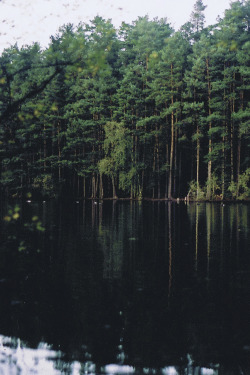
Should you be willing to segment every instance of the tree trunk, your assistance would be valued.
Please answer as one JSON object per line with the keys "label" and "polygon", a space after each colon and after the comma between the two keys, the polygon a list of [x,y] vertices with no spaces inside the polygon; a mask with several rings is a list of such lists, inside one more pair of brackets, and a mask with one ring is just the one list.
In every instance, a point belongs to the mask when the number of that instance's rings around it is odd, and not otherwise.
{"label": "tree trunk", "polygon": [[85,200],[86,197],[86,178],[84,175],[83,180],[83,196]]}
{"label": "tree trunk", "polygon": [[225,138],[223,135],[222,144],[223,144],[222,149],[222,177],[221,176],[222,180],[222,200],[224,199],[225,191]]}
{"label": "tree trunk", "polygon": [[60,163],[61,159],[61,149],[60,134],[60,122],[58,122],[57,135],[58,133],[58,140],[57,144],[58,148],[58,176],[60,182],[61,179],[61,167]]}
{"label": "tree trunk", "polygon": [[153,172],[154,182],[152,194],[152,197],[154,200],[155,196],[155,174],[156,158],[156,145],[154,145],[153,160]]}
{"label": "tree trunk", "polygon": [[99,189],[99,198],[102,199],[103,199],[104,195],[103,186],[103,181],[102,174],[100,174],[100,178]]}
{"label": "tree trunk", "polygon": [[[233,97],[231,100],[231,110],[230,129],[230,158],[231,164],[230,162],[231,168],[231,182],[234,182],[234,125],[232,115],[235,111],[235,100]],[[235,89],[234,84],[233,82],[232,93],[233,94],[235,93]],[[235,72],[234,74],[234,81],[235,79]]]}
{"label": "tree trunk", "polygon": [[46,163],[47,151],[46,136],[46,127],[44,122],[43,135],[43,156],[44,160],[43,165],[44,173],[46,169]]}
{"label": "tree trunk", "polygon": [[113,174],[111,178],[112,182],[113,195],[113,199],[118,199],[116,192],[115,181]]}
{"label": "tree trunk", "polygon": [[[169,171],[168,196],[169,199],[172,199],[172,188],[173,170],[173,166],[174,148],[174,113],[172,110],[171,117],[171,138],[170,155],[170,162]],[[172,105],[173,103],[173,96],[172,98]]]}
{"label": "tree trunk", "polygon": [[241,152],[241,136],[239,133],[238,139],[237,156],[237,199],[239,195],[239,182],[240,168]]}
{"label": "tree trunk", "polygon": [[[156,139],[156,153],[157,169],[157,196],[159,200],[160,198],[160,169],[159,152],[159,138],[157,134]],[[158,127],[156,130],[158,131]]]}
{"label": "tree trunk", "polygon": [[199,176],[200,160],[200,144],[199,131],[199,127],[197,123],[197,152],[196,169],[196,179],[197,187],[196,196],[197,200],[199,196]]}
{"label": "tree trunk", "polygon": [[[174,197],[176,197],[177,185],[178,167],[177,169],[178,159],[177,151],[178,137],[178,133],[177,126],[175,130],[174,141],[175,146],[174,155],[174,167],[173,190]],[[176,115],[175,123],[177,124],[178,119]],[[179,197],[179,193],[178,191],[178,195]]]}
{"label": "tree trunk", "polygon": [[[209,138],[208,153],[210,157],[209,156],[208,167],[207,186],[207,190],[206,197],[209,201],[211,198],[211,190],[212,170],[212,160],[210,159],[212,150],[212,141],[211,134],[209,134]],[[209,59],[206,60],[207,73],[207,77],[208,93],[208,115],[210,116],[212,112],[211,109],[211,84],[209,72]],[[209,131],[211,130],[212,126],[212,124],[210,120],[209,122]]]}
{"label": "tree trunk", "polygon": [[91,198],[94,199],[96,198],[96,188],[97,190],[96,184],[97,186],[96,178],[93,172],[92,177],[92,193]]}
{"label": "tree trunk", "polygon": [[[171,115],[171,136],[170,155],[169,176],[168,193],[168,198],[171,199],[172,199],[172,188],[173,172],[173,168],[174,150],[174,110],[172,110]],[[173,81],[173,65],[171,62],[171,87],[172,93],[174,88]],[[172,95],[171,102],[172,107],[174,103],[174,96]]]}
{"label": "tree trunk", "polygon": [[[241,170],[240,172],[241,156],[241,136],[240,127],[238,130],[238,137],[237,154],[237,167],[236,171],[237,189],[237,199],[239,195],[239,177]],[[244,108],[244,94],[243,89],[240,93],[240,108],[243,112]],[[243,85],[243,80],[242,83]]]}
{"label": "tree trunk", "polygon": [[[168,180],[169,176],[167,172],[166,173],[166,178],[165,193],[165,199],[167,199],[168,195]],[[169,163],[169,146],[170,145],[166,144],[166,164],[168,167]]]}

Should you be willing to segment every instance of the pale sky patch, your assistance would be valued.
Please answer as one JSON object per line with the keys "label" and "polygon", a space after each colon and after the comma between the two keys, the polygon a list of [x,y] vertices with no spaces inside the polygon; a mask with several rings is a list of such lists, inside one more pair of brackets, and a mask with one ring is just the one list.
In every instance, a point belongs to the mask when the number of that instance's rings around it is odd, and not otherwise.
{"label": "pale sky patch", "polygon": [[[140,16],[148,15],[151,20],[156,17],[161,18],[167,18],[169,22],[176,30],[189,20],[195,1],[196,0],[4,0],[0,1],[0,52],[5,48],[10,46],[16,43],[20,46],[37,42],[46,47],[49,42],[49,37],[56,34],[60,26],[69,23],[76,25],[80,22],[88,22],[98,15],[106,19],[112,19],[114,26],[118,28],[122,21],[130,23],[135,20]],[[223,17],[225,9],[230,8],[230,0],[203,0],[204,5],[208,5],[205,12],[206,18],[206,24],[214,24],[218,15]]]}

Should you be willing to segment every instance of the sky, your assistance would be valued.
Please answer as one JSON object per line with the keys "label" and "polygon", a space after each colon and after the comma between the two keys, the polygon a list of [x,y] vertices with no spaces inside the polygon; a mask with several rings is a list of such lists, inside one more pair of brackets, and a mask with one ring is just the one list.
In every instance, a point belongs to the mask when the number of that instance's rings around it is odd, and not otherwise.
{"label": "sky", "polygon": [[[106,19],[112,19],[114,26],[118,28],[122,21],[130,23],[135,20],[140,16],[148,15],[150,20],[155,17],[162,18],[167,18],[169,23],[177,30],[181,26],[188,21],[196,0],[0,0],[0,52],[16,43],[20,46],[39,42],[43,48],[49,45],[50,36],[57,33],[60,26],[69,23],[76,25],[80,22],[88,22],[98,15]],[[230,0],[203,0],[203,4],[207,6],[205,13],[206,19],[206,25],[215,24],[217,16],[223,17],[225,9],[230,8]]]}

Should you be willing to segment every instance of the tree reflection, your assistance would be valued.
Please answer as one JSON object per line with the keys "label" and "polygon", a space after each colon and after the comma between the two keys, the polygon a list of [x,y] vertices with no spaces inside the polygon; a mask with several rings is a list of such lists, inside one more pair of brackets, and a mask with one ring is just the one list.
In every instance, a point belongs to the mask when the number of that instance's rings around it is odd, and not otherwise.
{"label": "tree reflection", "polygon": [[54,360],[54,369],[66,374],[74,373],[111,371],[106,365],[113,363],[118,366],[115,371],[124,371],[119,366],[132,366],[136,372],[155,369],[166,375],[174,370],[178,374],[202,373],[203,366],[210,370],[210,374],[228,374],[250,368],[248,359],[250,338],[249,320],[250,312],[249,298],[250,286],[248,239],[249,210],[247,206],[225,206],[210,204],[190,205],[160,202],[106,202],[80,202],[66,206],[65,202],[35,205],[30,208],[43,217],[46,231],[41,248],[41,253],[28,257],[0,250],[0,294],[2,303],[0,309],[0,332],[6,336],[19,337],[31,347],[37,348],[41,341],[49,343],[56,352],[64,353]]}

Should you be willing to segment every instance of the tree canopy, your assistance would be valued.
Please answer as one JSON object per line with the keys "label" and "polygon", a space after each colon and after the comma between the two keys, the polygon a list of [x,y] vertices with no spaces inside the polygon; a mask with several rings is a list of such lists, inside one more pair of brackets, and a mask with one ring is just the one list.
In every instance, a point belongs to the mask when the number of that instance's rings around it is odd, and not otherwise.
{"label": "tree canopy", "polygon": [[170,199],[187,196],[191,199],[249,199],[250,168],[249,145],[250,113],[249,95],[250,81],[250,31],[249,26],[250,0],[232,2],[224,17],[212,26],[204,27],[204,5],[201,0],[197,0],[189,21],[176,33],[166,19],[149,20],[147,16],[139,18],[131,24],[123,23],[117,31],[110,21],[98,16],[88,24],[63,25],[56,36],[52,36],[48,47],[43,51],[38,43],[20,48],[16,45],[5,50],[0,57],[0,170],[1,194],[20,197],[31,191],[37,197],[46,196],[50,197],[68,194],[75,197],[90,198],[146,198]]}

